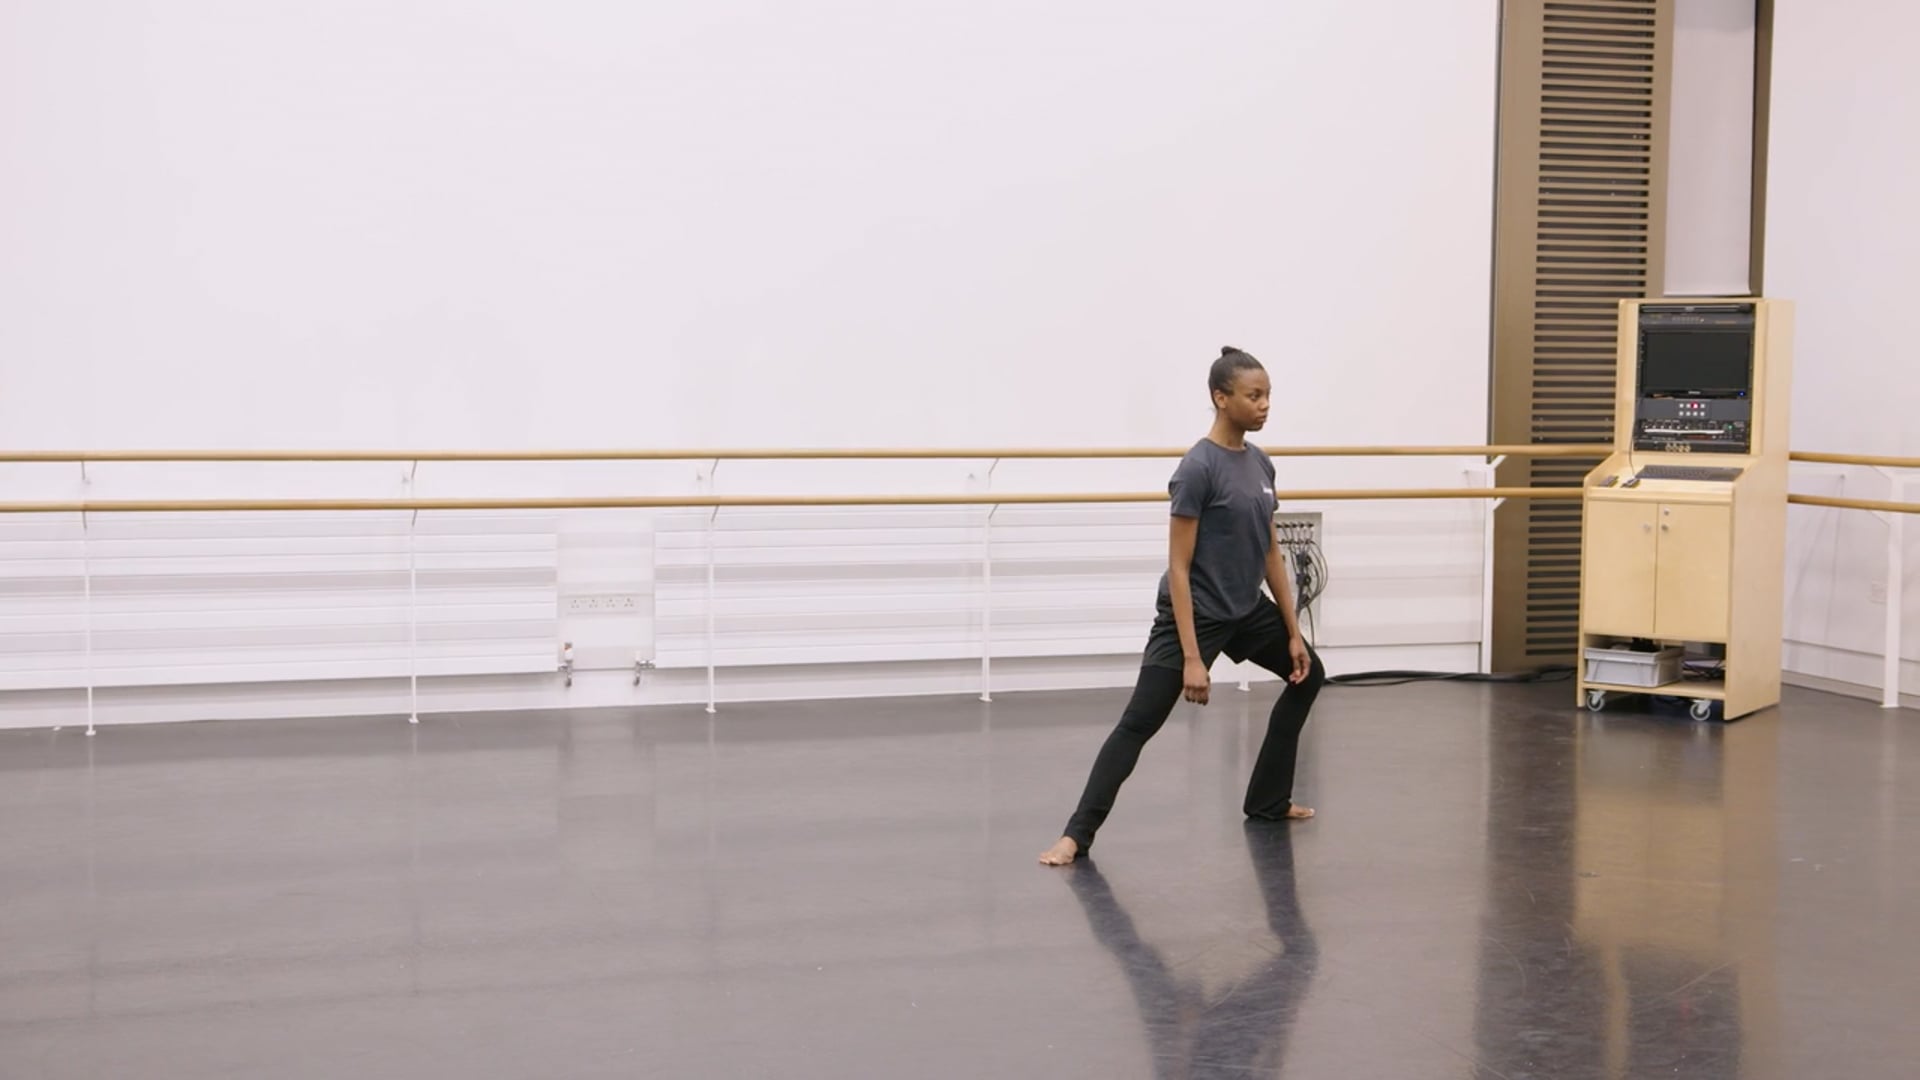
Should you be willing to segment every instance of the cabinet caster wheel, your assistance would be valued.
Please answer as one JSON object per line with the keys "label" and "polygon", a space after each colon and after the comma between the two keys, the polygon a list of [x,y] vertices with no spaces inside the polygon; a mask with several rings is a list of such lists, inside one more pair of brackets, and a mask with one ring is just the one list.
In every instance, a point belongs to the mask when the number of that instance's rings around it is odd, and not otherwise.
{"label": "cabinet caster wheel", "polygon": [[1589,711],[1598,712],[1603,710],[1606,704],[1607,696],[1606,691],[1596,690],[1589,690],[1586,696],[1586,706]]}
{"label": "cabinet caster wheel", "polygon": [[1713,718],[1714,709],[1712,701],[1703,699],[1693,701],[1689,709],[1689,716],[1696,721],[1707,721]]}

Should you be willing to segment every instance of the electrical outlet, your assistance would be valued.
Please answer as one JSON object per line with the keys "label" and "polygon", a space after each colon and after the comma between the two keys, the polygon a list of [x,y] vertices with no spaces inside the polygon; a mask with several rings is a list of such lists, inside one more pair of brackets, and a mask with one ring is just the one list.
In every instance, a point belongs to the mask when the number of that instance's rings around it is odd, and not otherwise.
{"label": "electrical outlet", "polygon": [[1322,514],[1318,512],[1278,512],[1274,518],[1282,545],[1320,544],[1322,538]]}
{"label": "electrical outlet", "polygon": [[1878,604],[1884,604],[1888,602],[1888,586],[1886,581],[1874,580],[1869,583],[1869,598],[1871,603]]}
{"label": "electrical outlet", "polygon": [[604,593],[600,594],[582,594],[563,596],[561,602],[562,613],[573,615],[640,614],[643,610],[642,595],[633,593]]}
{"label": "electrical outlet", "polygon": [[1279,512],[1274,515],[1276,538],[1283,559],[1290,570],[1294,606],[1310,621],[1327,586],[1328,573],[1322,541],[1322,515],[1318,512]]}

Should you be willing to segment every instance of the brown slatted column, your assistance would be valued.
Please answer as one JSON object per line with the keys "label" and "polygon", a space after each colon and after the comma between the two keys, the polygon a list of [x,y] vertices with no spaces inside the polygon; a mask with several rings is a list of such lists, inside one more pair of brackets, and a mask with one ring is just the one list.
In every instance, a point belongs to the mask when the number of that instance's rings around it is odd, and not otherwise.
{"label": "brown slatted column", "polygon": [[[1609,443],[1613,437],[1617,301],[1659,293],[1664,231],[1666,114],[1673,0],[1507,0],[1503,18],[1496,221],[1492,441],[1499,443]],[[1580,524],[1579,503],[1541,500],[1504,507],[1496,531],[1493,658],[1497,670],[1518,670],[1572,661],[1576,650]],[[1498,477],[1501,485],[1574,486],[1597,462],[1591,459],[1510,460]]]}

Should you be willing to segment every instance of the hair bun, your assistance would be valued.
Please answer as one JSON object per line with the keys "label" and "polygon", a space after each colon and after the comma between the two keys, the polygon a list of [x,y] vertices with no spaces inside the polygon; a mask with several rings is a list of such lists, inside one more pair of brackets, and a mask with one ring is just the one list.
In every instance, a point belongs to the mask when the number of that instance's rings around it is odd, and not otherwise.
{"label": "hair bun", "polygon": [[1242,351],[1236,347],[1230,345],[1221,347],[1221,356],[1226,357]]}

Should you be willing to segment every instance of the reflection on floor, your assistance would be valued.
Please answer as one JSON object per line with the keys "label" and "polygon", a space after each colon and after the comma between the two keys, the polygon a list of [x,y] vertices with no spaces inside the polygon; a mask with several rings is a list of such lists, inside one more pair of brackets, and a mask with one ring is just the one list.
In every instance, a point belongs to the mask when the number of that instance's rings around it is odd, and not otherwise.
{"label": "reflection on floor", "polygon": [[1058,832],[1124,692],[730,707],[713,719],[696,710],[430,717],[417,730],[393,719],[162,726],[0,736],[0,1077],[1055,1076],[1120,1077],[1911,1077],[1919,1060],[1920,716],[1808,692],[1729,727],[1632,712],[1588,716],[1569,686],[1329,688],[1307,730],[1299,793],[1321,817],[1295,826],[1245,826],[1236,810],[1273,688],[1182,709],[1147,749],[1090,861],[1048,870],[1033,858]]}

